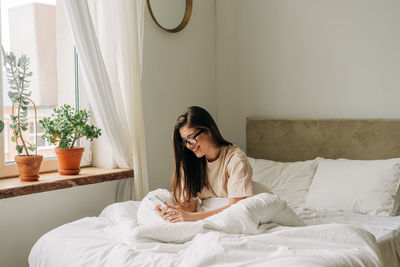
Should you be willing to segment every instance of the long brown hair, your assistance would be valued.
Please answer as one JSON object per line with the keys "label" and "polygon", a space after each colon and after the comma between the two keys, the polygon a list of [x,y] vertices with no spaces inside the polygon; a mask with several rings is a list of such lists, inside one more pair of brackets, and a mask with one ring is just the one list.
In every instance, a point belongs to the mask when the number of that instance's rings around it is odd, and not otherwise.
{"label": "long brown hair", "polygon": [[201,130],[203,130],[210,133],[216,145],[221,146],[233,145],[223,138],[212,116],[204,109],[197,106],[190,106],[184,113],[178,117],[174,128],[173,139],[173,143],[175,159],[175,168],[172,180],[171,189],[175,202],[180,205],[184,202],[190,201],[194,197],[205,187],[209,188],[209,184],[207,174],[207,162],[205,157],[197,158],[195,154],[186,147],[182,145],[182,139],[179,130],[184,126]]}

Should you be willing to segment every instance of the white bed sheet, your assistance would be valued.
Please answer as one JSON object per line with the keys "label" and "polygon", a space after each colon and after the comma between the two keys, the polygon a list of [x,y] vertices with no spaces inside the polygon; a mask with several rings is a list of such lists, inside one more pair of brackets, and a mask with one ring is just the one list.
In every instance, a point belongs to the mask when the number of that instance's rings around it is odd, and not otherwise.
{"label": "white bed sheet", "polygon": [[400,267],[400,216],[390,217],[392,216],[371,216],[357,213],[345,212],[334,210],[325,209],[317,210],[310,210],[302,208],[294,208],[294,210],[299,217],[302,218],[307,225],[338,223],[350,224],[366,230],[374,235],[378,244],[385,266],[390,267]]}

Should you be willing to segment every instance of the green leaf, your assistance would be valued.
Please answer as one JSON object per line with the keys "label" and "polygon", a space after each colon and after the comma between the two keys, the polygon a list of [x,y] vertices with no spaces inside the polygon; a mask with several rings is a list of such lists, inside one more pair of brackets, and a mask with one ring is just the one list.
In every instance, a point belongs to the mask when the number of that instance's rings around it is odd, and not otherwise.
{"label": "green leaf", "polygon": [[16,149],[19,154],[22,153],[23,147],[22,145],[16,145]]}
{"label": "green leaf", "polygon": [[12,142],[16,142],[16,137],[14,136],[12,136],[11,139]]}
{"label": "green leaf", "polygon": [[17,125],[15,124],[10,124],[9,127],[13,129],[15,129]]}
{"label": "green leaf", "polygon": [[33,152],[37,149],[36,148],[35,146],[29,146],[28,149]]}
{"label": "green leaf", "polygon": [[17,93],[10,91],[8,93],[9,98],[13,99],[14,98],[18,96],[18,93]]}

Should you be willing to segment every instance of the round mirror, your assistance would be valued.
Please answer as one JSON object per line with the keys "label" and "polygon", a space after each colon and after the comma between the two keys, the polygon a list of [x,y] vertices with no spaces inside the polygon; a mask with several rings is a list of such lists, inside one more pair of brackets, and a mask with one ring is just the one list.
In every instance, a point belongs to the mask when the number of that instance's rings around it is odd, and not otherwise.
{"label": "round mirror", "polygon": [[187,24],[190,18],[192,9],[192,0],[147,0],[148,8],[151,16],[157,25],[163,29],[169,32],[178,32],[182,30]]}

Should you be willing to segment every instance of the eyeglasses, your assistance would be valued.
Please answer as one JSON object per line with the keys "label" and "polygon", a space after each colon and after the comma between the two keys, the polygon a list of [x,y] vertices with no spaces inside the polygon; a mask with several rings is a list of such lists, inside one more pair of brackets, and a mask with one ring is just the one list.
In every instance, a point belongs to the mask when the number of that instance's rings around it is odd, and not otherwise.
{"label": "eyeglasses", "polygon": [[192,146],[197,144],[198,143],[197,136],[198,136],[206,130],[202,129],[198,132],[198,133],[191,137],[186,139],[182,139],[181,141],[181,145],[184,146],[190,145]]}

